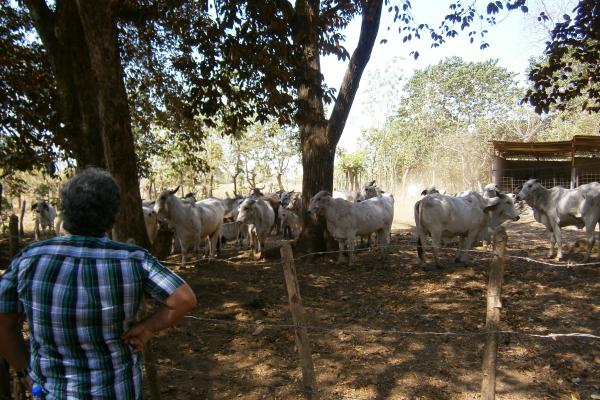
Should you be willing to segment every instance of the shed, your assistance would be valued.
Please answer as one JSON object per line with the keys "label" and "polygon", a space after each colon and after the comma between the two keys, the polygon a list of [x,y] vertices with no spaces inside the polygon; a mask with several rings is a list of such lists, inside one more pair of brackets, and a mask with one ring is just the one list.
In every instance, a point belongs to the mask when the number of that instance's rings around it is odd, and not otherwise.
{"label": "shed", "polygon": [[584,136],[580,135],[566,141],[538,142],[524,142],[492,141],[493,152],[492,173],[492,181],[499,186],[502,191],[510,192],[521,187],[525,181],[531,178],[538,178],[545,187],[562,186],[570,189],[586,183],[600,180],[600,136]]}

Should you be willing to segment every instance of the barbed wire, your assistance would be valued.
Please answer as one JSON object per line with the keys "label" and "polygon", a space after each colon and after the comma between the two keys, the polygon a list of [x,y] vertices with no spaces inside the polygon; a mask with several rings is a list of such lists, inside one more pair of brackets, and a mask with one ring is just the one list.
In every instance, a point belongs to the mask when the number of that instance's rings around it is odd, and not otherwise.
{"label": "barbed wire", "polygon": [[250,326],[256,327],[288,329],[293,328],[305,328],[312,331],[335,333],[358,334],[371,334],[376,335],[387,334],[422,336],[484,336],[490,334],[499,334],[547,339],[555,339],[565,337],[587,338],[589,339],[600,340],[600,335],[579,332],[539,334],[507,330],[489,331],[467,332],[454,332],[448,331],[444,332],[426,331],[411,331],[392,329],[349,329],[341,327],[326,327],[310,325],[300,325],[285,323],[266,323],[262,321],[253,321],[226,320],[201,317],[186,314],[186,318],[209,322],[224,324]]}
{"label": "barbed wire", "polygon": [[[249,260],[239,260],[239,256],[226,259],[210,258],[200,258],[185,262],[183,266],[196,265],[207,265],[213,263],[224,263],[238,265],[241,263],[255,265],[258,261],[262,267],[282,265],[283,261],[267,263],[259,260],[247,259]],[[577,263],[568,260],[564,263],[554,263],[537,259],[531,257],[505,254],[505,259],[514,259],[524,261],[556,268],[591,267],[600,265],[600,261],[593,262]],[[333,250],[310,252],[293,258],[293,261],[299,261],[311,257],[348,253],[348,249],[344,250]],[[408,244],[390,244],[386,246],[387,255],[392,255],[389,250],[402,249],[409,249],[413,250],[413,246]],[[494,250],[463,249],[462,252],[483,255],[495,256]],[[374,248],[367,247],[365,248],[354,248],[354,254],[359,254],[373,251]],[[437,247],[438,251],[458,251],[457,247],[441,246]],[[180,266],[182,262],[166,261],[161,261],[162,264],[167,265]],[[530,249],[512,248],[507,248],[507,251],[527,251]],[[426,245],[425,249],[432,249],[433,245]]]}

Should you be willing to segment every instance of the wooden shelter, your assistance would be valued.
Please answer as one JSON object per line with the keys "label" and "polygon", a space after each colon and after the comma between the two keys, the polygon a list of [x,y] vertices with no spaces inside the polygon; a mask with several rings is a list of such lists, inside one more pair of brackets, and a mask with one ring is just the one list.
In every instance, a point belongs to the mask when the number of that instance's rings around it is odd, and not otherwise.
{"label": "wooden shelter", "polygon": [[545,187],[561,186],[571,188],[587,183],[600,180],[600,136],[574,136],[571,140],[565,141],[543,142],[520,142],[492,141],[493,150],[492,179],[503,191],[510,192],[522,186],[524,182],[531,178],[538,178]]}

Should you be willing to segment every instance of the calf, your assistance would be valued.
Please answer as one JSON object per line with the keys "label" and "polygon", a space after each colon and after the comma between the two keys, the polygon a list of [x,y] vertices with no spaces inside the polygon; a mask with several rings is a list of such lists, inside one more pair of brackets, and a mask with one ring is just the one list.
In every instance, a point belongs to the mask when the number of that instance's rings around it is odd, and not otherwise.
{"label": "calf", "polygon": [[239,207],[239,211],[236,222],[243,223],[247,227],[248,237],[250,242],[250,246],[254,253],[258,255],[262,252],[266,239],[270,233],[275,220],[275,214],[269,203],[261,197],[249,197],[244,200]]}
{"label": "calf", "polygon": [[393,218],[394,198],[389,194],[369,199],[358,203],[354,203],[341,198],[334,198],[329,191],[319,191],[310,201],[308,211],[310,215],[322,214],[325,218],[328,231],[338,243],[340,251],[337,262],[341,263],[344,257],[343,252],[347,246],[349,254],[348,262],[349,266],[353,263],[354,243],[357,235],[369,235],[376,232],[380,248],[381,259],[385,257],[390,240],[390,235]]}
{"label": "calf", "polygon": [[294,239],[298,237],[302,229],[302,223],[298,215],[292,211],[280,206],[279,214],[283,233],[283,237],[287,239]]}
{"label": "calf", "polygon": [[559,186],[547,189],[537,179],[529,179],[517,195],[517,200],[525,200],[528,205],[532,207],[535,220],[543,224],[550,236],[550,249],[548,255],[549,259],[554,255],[555,242],[557,246],[556,260],[562,259],[562,241],[560,228],[566,226],[576,226],[579,230],[585,227],[587,240],[587,251],[584,256],[584,263],[588,260],[595,241],[594,230],[600,219],[600,183],[595,182],[579,186],[575,189],[566,189]]}

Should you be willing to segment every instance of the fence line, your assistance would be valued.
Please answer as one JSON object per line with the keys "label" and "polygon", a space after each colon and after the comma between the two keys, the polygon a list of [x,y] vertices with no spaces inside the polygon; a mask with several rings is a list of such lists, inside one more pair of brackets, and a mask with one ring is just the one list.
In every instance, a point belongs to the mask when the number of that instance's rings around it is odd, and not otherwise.
{"label": "fence line", "polygon": [[[306,324],[302,326],[312,331],[335,333],[340,332],[354,334],[392,334],[420,336],[482,336],[489,333],[481,331],[473,332],[454,332],[448,331],[444,332],[426,331],[409,331],[393,329],[362,329],[358,330],[354,329],[347,329],[340,326],[336,327],[325,327]],[[276,323],[257,321],[252,322],[228,320],[200,317],[186,314],[185,318],[208,322],[231,325],[250,326],[254,327],[261,326],[265,328],[291,329],[300,326],[294,324]],[[556,339],[565,337],[576,338],[585,338],[589,339],[600,340],[600,336],[598,335],[579,332],[539,334],[506,330],[499,330],[493,332],[500,334],[556,340]]]}
{"label": "fence line", "polygon": [[[524,256],[510,255],[506,254],[506,259],[516,259],[556,268],[590,267],[600,265],[600,261],[581,263],[575,263],[567,260],[566,263],[554,263]],[[201,258],[187,262],[183,265],[195,264],[206,265],[219,262],[238,265],[240,262],[255,265],[257,260],[248,260],[230,261],[238,257],[226,259],[207,259]],[[315,256],[320,256],[338,254],[348,250],[329,250],[327,251],[320,251],[304,254],[293,259],[295,261],[299,261],[305,258]],[[482,250],[471,249],[462,251],[475,254],[485,254],[493,257],[493,250]],[[396,244],[387,246],[388,250],[394,249],[413,248],[409,244]],[[278,266],[282,265],[282,261],[266,263],[260,262],[260,266],[269,267]],[[458,251],[456,247],[441,246],[436,249],[446,251]],[[170,265],[179,266],[182,262],[164,261],[159,261],[165,265]],[[371,248],[354,249],[354,253],[362,253],[371,251]],[[509,248],[508,251],[527,251],[527,249]]]}

